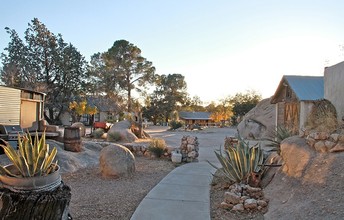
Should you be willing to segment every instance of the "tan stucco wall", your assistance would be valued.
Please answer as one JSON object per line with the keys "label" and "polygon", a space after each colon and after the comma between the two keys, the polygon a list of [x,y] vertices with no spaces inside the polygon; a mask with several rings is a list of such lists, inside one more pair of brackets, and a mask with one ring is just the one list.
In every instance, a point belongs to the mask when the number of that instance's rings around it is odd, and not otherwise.
{"label": "tan stucco wall", "polygon": [[300,123],[299,130],[304,130],[308,117],[310,113],[311,112],[314,105],[312,102],[300,102]]}
{"label": "tan stucco wall", "polygon": [[335,65],[325,68],[324,75],[324,98],[330,101],[335,107],[337,111],[338,120],[341,121],[343,116],[344,116],[344,97],[343,99],[344,91],[344,62],[342,62]]}

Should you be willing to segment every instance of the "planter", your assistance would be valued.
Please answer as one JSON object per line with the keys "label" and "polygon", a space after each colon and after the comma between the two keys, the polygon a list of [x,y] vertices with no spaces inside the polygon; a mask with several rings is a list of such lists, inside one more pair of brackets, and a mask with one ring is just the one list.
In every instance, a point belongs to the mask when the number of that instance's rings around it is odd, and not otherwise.
{"label": "planter", "polygon": [[182,159],[182,154],[181,154],[177,152],[172,152],[171,158],[172,162],[177,163],[181,163]]}
{"label": "planter", "polygon": [[[59,171],[60,167],[57,165],[56,171],[52,173],[45,176],[25,177],[20,178],[16,177],[12,177],[5,175],[0,175],[0,181],[2,185],[3,188],[6,188],[14,192],[35,192],[52,191],[58,187],[61,183],[61,176]],[[12,164],[5,167],[13,173],[18,172],[16,167]]]}

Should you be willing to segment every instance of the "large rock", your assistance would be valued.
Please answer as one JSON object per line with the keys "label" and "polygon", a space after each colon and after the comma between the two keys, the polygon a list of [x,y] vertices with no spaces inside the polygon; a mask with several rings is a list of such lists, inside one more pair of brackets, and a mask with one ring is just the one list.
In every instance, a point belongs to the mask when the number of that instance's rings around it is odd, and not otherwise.
{"label": "large rock", "polygon": [[85,125],[81,122],[76,122],[72,124],[71,127],[75,127],[79,128],[80,132],[80,137],[85,137],[86,133],[86,129]]}
{"label": "large rock", "polygon": [[264,215],[264,219],[268,220],[310,219],[343,219],[344,213],[343,208],[344,204],[343,195],[343,180],[344,152],[334,153],[321,153],[317,152],[311,147],[301,138],[295,136],[286,139],[282,142],[281,153],[284,163],[283,168],[277,172],[270,184],[264,190],[264,194],[269,200],[269,205],[268,212]]}
{"label": "large rock", "polygon": [[50,149],[56,147],[58,152],[56,158],[60,167],[61,173],[75,172],[81,169],[98,166],[99,162],[99,155],[102,148],[102,143],[90,142],[83,142],[83,151],[79,152],[64,151],[64,144],[55,140],[47,139],[47,143],[50,145]]}
{"label": "large rock", "polygon": [[100,153],[99,161],[100,163],[100,169],[103,176],[111,177],[128,176],[134,173],[135,171],[135,158],[133,154],[132,154],[130,150],[123,146],[118,144],[110,144],[102,149]]}
{"label": "large rock", "polygon": [[311,163],[313,158],[315,157],[316,153],[306,142],[306,139],[302,138],[298,136],[292,136],[282,141],[280,146],[281,150],[281,155],[283,159],[284,163],[283,167],[282,168],[284,173],[285,173],[289,176],[296,177],[300,177],[304,174],[303,173],[307,166]]}
{"label": "large rock", "polygon": [[138,140],[137,136],[130,130],[131,124],[128,120],[124,120],[119,122],[118,122],[113,125],[108,132],[107,139],[109,141],[111,141],[111,134],[114,133],[119,133],[121,137],[121,142],[134,142],[134,141]]}
{"label": "large rock", "polygon": [[246,114],[238,125],[237,128],[240,136],[245,139],[255,139],[268,138],[271,132],[274,128],[275,116],[275,108],[274,104],[270,104],[270,97],[269,99],[265,99],[258,103],[256,107],[255,107]]}

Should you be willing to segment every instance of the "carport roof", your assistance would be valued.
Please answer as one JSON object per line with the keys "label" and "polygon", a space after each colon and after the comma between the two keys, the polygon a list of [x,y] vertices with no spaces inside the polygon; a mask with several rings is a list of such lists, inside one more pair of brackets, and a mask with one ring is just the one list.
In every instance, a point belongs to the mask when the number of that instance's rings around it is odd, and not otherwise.
{"label": "carport roof", "polygon": [[211,116],[210,118],[211,113],[207,112],[187,112],[183,111],[185,112],[179,112],[179,118],[191,120],[211,120]]}

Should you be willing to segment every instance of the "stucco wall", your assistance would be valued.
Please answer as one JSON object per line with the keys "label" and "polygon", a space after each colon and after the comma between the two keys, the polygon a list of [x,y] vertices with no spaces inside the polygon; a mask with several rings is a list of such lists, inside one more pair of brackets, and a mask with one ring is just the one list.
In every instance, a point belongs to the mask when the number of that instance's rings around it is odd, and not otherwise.
{"label": "stucco wall", "polygon": [[313,102],[301,102],[300,105],[300,125],[299,130],[303,130],[305,128],[308,117],[310,113],[311,112],[314,105]]}
{"label": "stucco wall", "polygon": [[344,62],[342,62],[335,65],[325,68],[324,75],[324,98],[330,101],[335,107],[337,111],[338,120],[341,121],[344,115],[344,100],[343,96],[344,92],[344,85],[343,87],[344,79]]}

